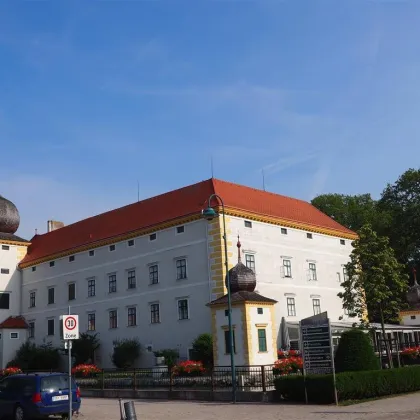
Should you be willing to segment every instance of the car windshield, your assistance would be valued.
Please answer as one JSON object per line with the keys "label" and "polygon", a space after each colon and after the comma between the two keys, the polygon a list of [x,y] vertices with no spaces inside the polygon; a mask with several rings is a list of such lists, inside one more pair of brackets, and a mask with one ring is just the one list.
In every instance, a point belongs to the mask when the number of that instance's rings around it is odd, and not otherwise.
{"label": "car windshield", "polygon": [[[50,376],[41,378],[41,392],[54,392],[62,390],[68,390],[68,376],[64,375],[52,375],[54,376]],[[73,388],[75,387],[75,383],[72,379]]]}

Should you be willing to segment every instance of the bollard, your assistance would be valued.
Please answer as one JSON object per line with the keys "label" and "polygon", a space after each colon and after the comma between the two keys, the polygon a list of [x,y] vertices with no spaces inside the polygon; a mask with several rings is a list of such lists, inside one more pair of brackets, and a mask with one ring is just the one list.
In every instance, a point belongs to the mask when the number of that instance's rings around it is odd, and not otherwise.
{"label": "bollard", "polygon": [[119,398],[120,415],[120,420],[126,420],[125,414],[124,411],[123,402],[121,398]]}
{"label": "bollard", "polygon": [[129,401],[124,403],[124,409],[126,416],[126,420],[137,420],[134,403],[133,401]]}

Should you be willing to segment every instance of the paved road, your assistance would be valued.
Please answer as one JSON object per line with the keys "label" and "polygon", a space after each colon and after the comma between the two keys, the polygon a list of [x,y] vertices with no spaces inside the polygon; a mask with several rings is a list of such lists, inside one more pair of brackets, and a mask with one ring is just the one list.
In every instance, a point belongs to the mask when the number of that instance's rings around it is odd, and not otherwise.
{"label": "paved road", "polygon": [[[265,418],[272,420],[392,420],[416,420],[420,418],[420,393],[343,407],[323,406],[288,405],[284,404],[239,404],[233,405],[224,403],[176,402],[140,401],[136,402],[137,420],[254,420]],[[85,398],[78,420],[120,420],[118,401],[109,399],[91,399]]]}

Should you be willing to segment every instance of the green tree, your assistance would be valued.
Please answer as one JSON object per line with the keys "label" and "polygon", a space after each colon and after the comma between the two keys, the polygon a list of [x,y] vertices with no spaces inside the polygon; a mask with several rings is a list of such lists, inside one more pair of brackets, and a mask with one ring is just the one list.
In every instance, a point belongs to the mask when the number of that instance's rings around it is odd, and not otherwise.
{"label": "green tree", "polygon": [[339,223],[348,228],[354,231],[358,231],[362,226],[369,223],[377,229],[381,219],[378,215],[378,211],[376,201],[372,199],[370,194],[355,195],[329,194],[325,194],[314,198],[311,202],[314,206],[324,213],[331,217]]}
{"label": "green tree", "polygon": [[83,364],[89,361],[93,362],[95,357],[95,351],[99,349],[100,345],[98,334],[81,333],[79,339],[72,342],[72,354],[75,359],[75,365]]}
{"label": "green tree", "polygon": [[[404,266],[397,261],[393,250],[389,245],[389,239],[377,235],[370,225],[365,225],[359,231],[359,239],[353,242],[353,250],[350,257],[350,261],[346,266],[348,277],[342,284],[344,291],[337,295],[343,299],[343,307],[348,310],[350,314],[359,317],[362,321],[367,323],[378,316],[380,321],[383,335],[385,337],[384,323],[396,321],[408,286],[408,277],[404,272]],[[387,353],[390,365],[392,367],[392,359],[387,345]],[[368,319],[365,318],[367,310]]]}
{"label": "green tree", "polygon": [[374,351],[369,334],[361,329],[355,328],[342,333],[336,353],[335,358],[335,367],[337,372],[375,370],[379,368],[379,361]]}
{"label": "green tree", "polygon": [[37,370],[41,371],[46,370],[59,370],[60,364],[60,352],[58,348],[53,347],[52,342],[44,342],[42,345],[38,346],[28,340],[27,342],[23,343],[17,351],[13,360],[8,363],[8,366],[16,366],[26,371],[30,371]]}
{"label": "green tree", "polygon": [[388,184],[384,190],[378,204],[381,211],[387,215],[385,219],[386,225],[384,233],[390,238],[390,244],[394,248],[397,257],[400,262],[410,266],[420,266],[420,170],[409,169],[399,177],[397,181],[393,184]]}
{"label": "green tree", "polygon": [[133,367],[133,366],[141,354],[141,345],[138,340],[134,338],[134,339],[113,340],[114,349],[111,358],[112,362],[114,366],[120,369],[125,369]]}
{"label": "green tree", "polygon": [[192,345],[193,351],[193,355],[194,360],[202,362],[204,366],[209,367],[213,366],[213,338],[211,334],[205,333],[200,335],[194,340]]}

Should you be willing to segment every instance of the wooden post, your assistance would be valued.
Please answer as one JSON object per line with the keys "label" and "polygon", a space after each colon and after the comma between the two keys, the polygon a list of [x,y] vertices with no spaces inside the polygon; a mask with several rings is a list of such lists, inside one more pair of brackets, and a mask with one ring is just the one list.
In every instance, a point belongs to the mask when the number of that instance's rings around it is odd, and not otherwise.
{"label": "wooden post", "polygon": [[261,367],[262,383],[262,388],[263,392],[266,392],[267,391],[266,386],[265,368],[265,367],[263,364]]}

